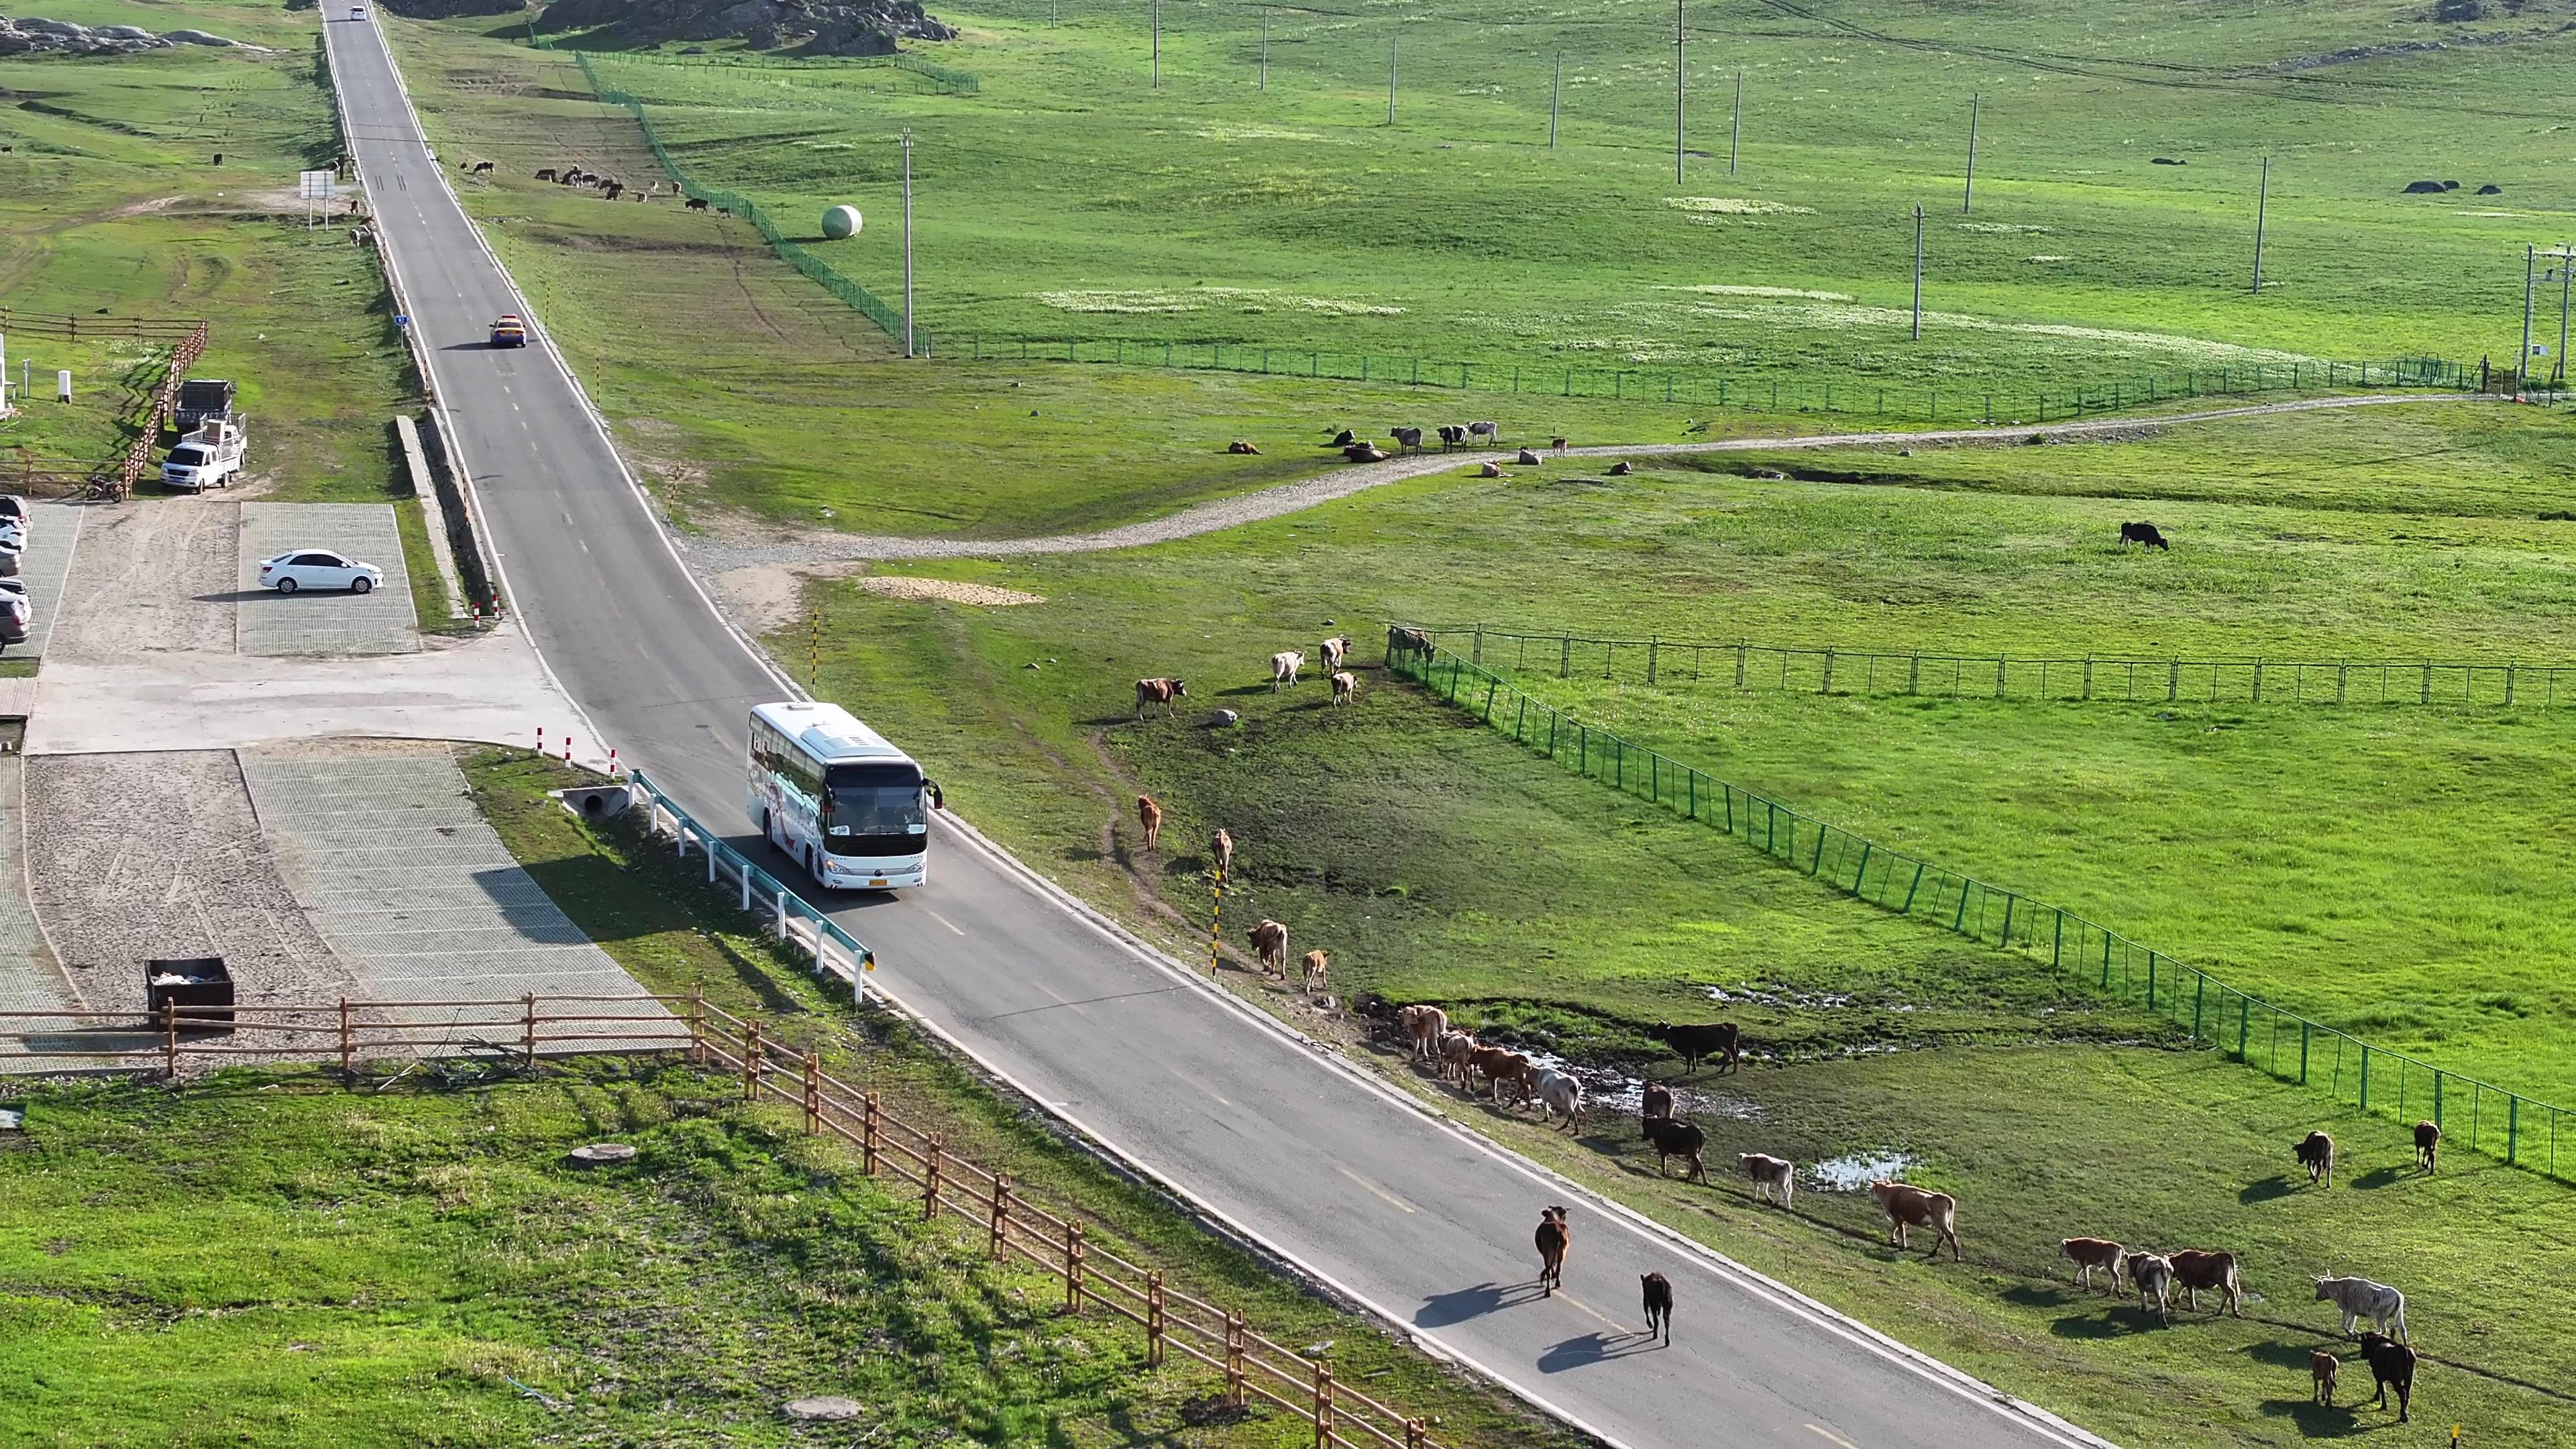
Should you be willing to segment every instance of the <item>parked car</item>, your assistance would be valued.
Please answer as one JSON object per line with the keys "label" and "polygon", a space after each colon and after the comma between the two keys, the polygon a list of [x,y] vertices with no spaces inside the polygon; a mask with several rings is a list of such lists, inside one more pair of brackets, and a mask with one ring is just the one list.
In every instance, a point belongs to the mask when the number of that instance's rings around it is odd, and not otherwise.
{"label": "parked car", "polygon": [[332,550],[304,549],[282,554],[261,562],[258,579],[259,584],[285,594],[305,589],[342,589],[363,595],[383,582],[383,570],[377,565],[354,560]]}
{"label": "parked car", "polygon": [[23,533],[30,520],[25,499],[16,495],[0,494],[0,525],[15,525]]}
{"label": "parked car", "polygon": [[29,636],[32,622],[32,604],[23,581],[15,579],[0,580],[0,649],[9,644],[23,643]]}
{"label": "parked car", "polygon": [[10,520],[0,519],[0,579],[13,579],[19,575],[25,536],[23,526]]}

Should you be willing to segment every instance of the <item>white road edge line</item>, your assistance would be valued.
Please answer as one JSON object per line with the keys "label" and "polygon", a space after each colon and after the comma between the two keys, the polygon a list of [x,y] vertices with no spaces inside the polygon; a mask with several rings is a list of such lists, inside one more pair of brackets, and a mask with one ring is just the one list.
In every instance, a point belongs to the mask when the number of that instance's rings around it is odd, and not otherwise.
{"label": "white road edge line", "polygon": [[[1195,974],[1028,867],[949,811],[940,813],[982,852],[1142,960],[1204,991],[1247,1020],[1295,1045],[1307,1056],[1341,1072],[1383,1097],[1433,1120],[1476,1149],[1539,1183],[1576,1194],[1635,1232],[1681,1250],[1742,1287],[1882,1355],[1958,1395],[2025,1419],[2030,1425],[2087,1449],[2117,1449],[2113,1444],[2033,1404],[2008,1396],[1970,1375],[1910,1347],[1525,1158],[1402,1095],[1212,983],[1202,982]],[[1048,1110],[1119,1159],[1243,1237],[1363,1306],[1408,1337],[1437,1344],[1443,1353],[1548,1413],[1618,1449],[1627,1449],[1626,1442],[1566,1411],[1536,1391],[1463,1354],[1368,1297],[1305,1264],[1302,1259],[1240,1223],[1058,1105],[1048,1104]],[[639,509],[709,611],[760,667],[795,698],[810,697],[715,604],[652,512],[650,496],[629,469],[601,413],[528,304],[510,274],[452,190],[442,168],[431,165],[477,243],[522,308],[521,314],[544,344],[544,350],[570,386],[626,480]],[[880,979],[874,988],[907,1016],[1029,1101],[1046,1100],[887,991]],[[419,114],[371,6],[367,21],[417,127]],[[512,616],[557,688],[580,714],[581,705],[544,664],[544,651],[513,607]],[[334,99],[341,112],[344,137],[350,136],[345,98],[335,76]],[[460,481],[482,525],[480,506],[470,487],[470,472],[460,467]],[[390,277],[396,269],[390,244],[383,249]],[[585,713],[582,722],[595,741],[600,738]],[[451,456],[456,456],[453,427],[449,429]],[[492,548],[496,569],[500,566],[498,548]]]}

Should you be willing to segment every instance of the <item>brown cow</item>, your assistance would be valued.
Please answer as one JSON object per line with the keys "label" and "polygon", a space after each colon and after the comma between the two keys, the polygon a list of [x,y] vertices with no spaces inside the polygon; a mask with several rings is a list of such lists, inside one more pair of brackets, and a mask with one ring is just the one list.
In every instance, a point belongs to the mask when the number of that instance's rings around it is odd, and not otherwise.
{"label": "brown cow", "polygon": [[1886,1213],[1891,1223],[1891,1241],[1901,1249],[1908,1247],[1909,1226],[1928,1226],[1936,1229],[1937,1237],[1930,1255],[1935,1257],[1942,1242],[1947,1241],[1953,1248],[1955,1262],[1963,1257],[1955,1228],[1955,1199],[1949,1195],[1895,1182],[1879,1181],[1871,1183],[1871,1193]]}
{"label": "brown cow", "polygon": [[1136,681],[1136,717],[1141,720],[1151,704],[1162,704],[1168,716],[1175,708],[1174,700],[1186,697],[1185,682],[1176,678],[1155,677]]}
{"label": "brown cow", "polygon": [[2414,1129],[2414,1138],[2417,1162],[2421,1172],[2430,1173],[2434,1171],[2437,1150],[2442,1134],[2441,1128],[2433,1121],[2425,1120],[2417,1123]]}
{"label": "brown cow", "polygon": [[1565,436],[1557,436],[1552,439],[1552,447],[1554,452],[1562,454],[1568,451],[1569,441]]}
{"label": "brown cow", "polygon": [[1452,1077],[1464,1084],[1470,1081],[1473,1053],[1482,1046],[1473,1036],[1462,1032],[1449,1032],[1440,1038],[1437,1049],[1440,1064],[1439,1073],[1444,1079]]}
{"label": "brown cow", "polygon": [[1417,1059],[1433,1058],[1437,1053],[1437,1045],[1448,1029],[1445,1011],[1434,1005],[1418,1004],[1403,1008],[1398,1014],[1399,1023],[1410,1043],[1413,1056]]}
{"label": "brown cow", "polygon": [[1145,833],[1145,848],[1150,851],[1156,848],[1164,816],[1163,808],[1149,795],[1139,795],[1135,801],[1140,823]]}
{"label": "brown cow", "polygon": [[1514,1084],[1515,1096],[1524,1103],[1530,1100],[1530,1090],[1536,1074],[1535,1066],[1527,1056],[1504,1048],[1480,1047],[1471,1054],[1471,1065],[1489,1081],[1492,1099],[1497,1106],[1503,1105],[1504,1083]]}
{"label": "brown cow", "polygon": [[1644,1083],[1641,1095],[1641,1120],[1671,1119],[1673,1109],[1673,1094],[1668,1086],[1650,1080]]}
{"label": "brown cow", "polygon": [[2222,1294],[2222,1311],[2241,1317],[2242,1290],[2239,1283],[2237,1258],[2232,1252],[2183,1249],[2165,1255],[2173,1268],[2176,1284],[2185,1290],[2188,1305],[2196,1312],[2196,1294],[2199,1289],[2210,1288]]}
{"label": "brown cow", "polygon": [[1326,987],[1329,962],[1328,954],[1319,948],[1306,953],[1302,959],[1302,987],[1308,992],[1319,992]]}
{"label": "brown cow", "polygon": [[2306,1167],[2313,1186],[2321,1181],[2330,1186],[2334,1160],[2334,1142],[2328,1134],[2320,1130],[2312,1130],[2302,1141],[2294,1145],[2294,1151],[2299,1162]]}
{"label": "brown cow", "polygon": [[2312,1401],[2321,1406],[2332,1407],[2339,1373],[2339,1357],[2331,1350],[2315,1350],[2311,1354],[2312,1387]]}
{"label": "brown cow", "polygon": [[1336,707],[1345,705],[1355,700],[1356,676],[1348,671],[1338,671],[1330,674],[1331,704]]}
{"label": "brown cow", "polygon": [[1651,1338],[1660,1334],[1662,1342],[1669,1346],[1673,1295],[1670,1281],[1660,1271],[1641,1275],[1641,1296],[1647,1323],[1646,1335]]}
{"label": "brown cow", "polygon": [[1318,648],[1323,669],[1328,672],[1341,670],[1344,666],[1353,643],[1348,635],[1325,638]]}
{"label": "brown cow", "polygon": [[1255,948],[1260,966],[1264,973],[1284,976],[1288,944],[1288,928],[1278,920],[1265,918],[1248,933],[1248,941]]}
{"label": "brown cow", "polygon": [[2124,1255],[2122,1244],[2108,1240],[2080,1237],[2061,1240],[2061,1255],[2074,1264],[2074,1282],[2089,1288],[2091,1273],[2097,1269],[2106,1269],[2109,1273],[2111,1290],[2116,1294],[2121,1288],[2121,1267]]}
{"label": "brown cow", "polygon": [[1541,1260],[1540,1283],[1548,1297],[1561,1285],[1563,1267],[1570,1244],[1570,1229],[1567,1222],[1567,1208],[1553,1205],[1545,1209],[1535,1233],[1535,1244]]}
{"label": "brown cow", "polygon": [[1260,449],[1249,440],[1237,439],[1229,443],[1226,451],[1229,455],[1246,456],[1260,456]]}
{"label": "brown cow", "polygon": [[1214,833],[1211,840],[1211,854],[1219,877],[1230,873],[1233,859],[1234,843],[1230,833],[1220,826]]}

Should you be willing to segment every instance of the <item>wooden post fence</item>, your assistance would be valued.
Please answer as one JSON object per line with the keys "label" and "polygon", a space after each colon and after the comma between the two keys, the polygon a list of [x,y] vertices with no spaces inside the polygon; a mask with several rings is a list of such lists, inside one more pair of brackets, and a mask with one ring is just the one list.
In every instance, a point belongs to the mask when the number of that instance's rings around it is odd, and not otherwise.
{"label": "wooden post fence", "polygon": [[820,1060],[817,1054],[809,1050],[803,1058],[803,1102],[804,1130],[808,1136],[818,1135],[821,1130],[822,1112]]}
{"label": "wooden post fence", "polygon": [[757,1100],[759,1065],[763,1050],[760,1020],[752,1019],[745,1022],[745,1046],[742,1063],[744,1097],[748,1100]]}
{"label": "wooden post fence", "polygon": [[1006,1256],[1009,1203],[1009,1193],[1006,1176],[996,1172],[993,1182],[990,1209],[988,1252],[993,1259],[1000,1260]]}
{"label": "wooden post fence", "polygon": [[1079,1315],[1084,1289],[1084,1276],[1086,1256],[1082,1225],[1078,1222],[1068,1222],[1065,1229],[1066,1297],[1065,1312],[1069,1315]]}
{"label": "wooden post fence", "polygon": [[924,1190],[924,1220],[934,1220],[940,1212],[944,1147],[943,1134],[933,1133],[928,1135],[927,1144]]}
{"label": "wooden post fence", "polygon": [[1162,1273],[1158,1270],[1148,1274],[1147,1307],[1148,1365],[1159,1368],[1165,1361],[1165,1342],[1167,1315]]}
{"label": "wooden post fence", "polygon": [[864,1173],[871,1178],[878,1174],[879,1162],[881,1119],[880,1099],[876,1092],[868,1091],[863,1099],[862,1155]]}
{"label": "wooden post fence", "polygon": [[352,1080],[354,1076],[354,1048],[351,1007],[349,999],[343,996],[338,1001],[339,1051],[340,1067],[345,1081]]}

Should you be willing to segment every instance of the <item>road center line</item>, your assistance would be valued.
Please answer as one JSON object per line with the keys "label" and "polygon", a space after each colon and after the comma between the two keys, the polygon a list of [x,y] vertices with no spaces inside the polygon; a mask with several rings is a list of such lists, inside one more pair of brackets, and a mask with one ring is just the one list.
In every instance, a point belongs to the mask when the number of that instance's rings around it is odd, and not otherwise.
{"label": "road center line", "polygon": [[1377,1185],[1368,1181],[1346,1167],[1339,1167],[1339,1171],[1351,1180],[1390,1204],[1409,1214],[1419,1213],[1416,1208]]}

